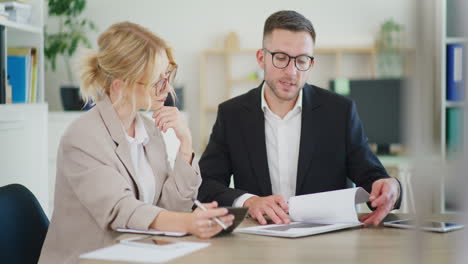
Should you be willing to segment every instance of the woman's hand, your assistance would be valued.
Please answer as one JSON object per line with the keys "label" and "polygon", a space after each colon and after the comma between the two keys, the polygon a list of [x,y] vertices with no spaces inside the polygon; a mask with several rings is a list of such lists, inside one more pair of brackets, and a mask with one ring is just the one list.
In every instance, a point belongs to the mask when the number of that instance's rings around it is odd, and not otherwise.
{"label": "woman's hand", "polygon": [[214,217],[217,217],[228,226],[232,225],[234,218],[232,214],[227,215],[228,211],[226,208],[217,208],[217,202],[210,203],[202,204],[206,207],[207,211],[203,211],[198,208],[188,216],[187,228],[188,232],[196,236],[204,239],[209,238],[217,234],[222,231],[222,227],[213,220]]}
{"label": "woman's hand", "polygon": [[173,128],[176,135],[178,139],[182,142],[191,141],[191,134],[189,129],[186,123],[183,119],[179,111],[176,107],[168,106],[164,106],[154,111],[153,116],[155,120],[155,124],[161,131],[165,133],[169,128]]}
{"label": "woman's hand", "polygon": [[153,117],[155,120],[155,124],[161,131],[165,133],[170,128],[172,128],[180,142],[180,146],[179,151],[187,161],[191,164],[192,160],[192,155],[193,151],[192,144],[192,139],[190,131],[185,121],[182,117],[179,111],[176,107],[164,106],[153,112]]}

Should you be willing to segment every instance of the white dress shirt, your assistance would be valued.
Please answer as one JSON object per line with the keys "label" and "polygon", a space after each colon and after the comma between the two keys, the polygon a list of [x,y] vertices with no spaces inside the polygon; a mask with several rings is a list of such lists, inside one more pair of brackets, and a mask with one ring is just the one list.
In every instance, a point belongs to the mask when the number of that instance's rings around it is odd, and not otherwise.
{"label": "white dress shirt", "polygon": [[[261,97],[261,106],[264,113],[265,121],[265,139],[268,165],[272,189],[272,193],[282,195],[286,201],[291,197],[295,195],[296,189],[298,160],[300,143],[302,110],[302,89],[300,90],[298,98],[294,107],[286,115],[283,119],[271,111],[265,99],[265,83],[262,88]],[[248,193],[239,197],[234,201],[233,206],[238,207],[242,207],[245,201],[254,195]]]}
{"label": "white dress shirt", "polygon": [[154,200],[155,192],[155,178],[154,173],[148,161],[145,153],[144,146],[148,143],[149,139],[148,135],[140,116],[137,113],[135,124],[135,137],[133,138],[127,135],[126,136],[129,143],[131,157],[137,179],[140,183],[143,200],[146,203],[152,204]]}

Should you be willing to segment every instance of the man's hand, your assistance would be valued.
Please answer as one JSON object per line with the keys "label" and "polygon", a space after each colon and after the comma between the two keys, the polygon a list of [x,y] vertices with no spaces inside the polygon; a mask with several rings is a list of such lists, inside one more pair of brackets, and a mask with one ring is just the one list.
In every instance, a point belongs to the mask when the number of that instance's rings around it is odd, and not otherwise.
{"label": "man's hand", "polygon": [[382,179],[378,180],[373,183],[371,193],[369,199],[373,208],[377,209],[371,213],[360,218],[360,221],[366,226],[373,224],[374,226],[378,226],[385,216],[393,209],[399,194],[399,184],[397,180],[393,178],[386,179]]}
{"label": "man's hand", "polygon": [[272,196],[262,197],[255,196],[248,199],[244,202],[244,206],[249,208],[248,212],[250,216],[258,221],[262,225],[268,224],[263,215],[267,215],[275,224],[287,224],[291,222],[287,213],[288,212],[288,208],[287,204],[284,199],[281,195],[270,195]]}

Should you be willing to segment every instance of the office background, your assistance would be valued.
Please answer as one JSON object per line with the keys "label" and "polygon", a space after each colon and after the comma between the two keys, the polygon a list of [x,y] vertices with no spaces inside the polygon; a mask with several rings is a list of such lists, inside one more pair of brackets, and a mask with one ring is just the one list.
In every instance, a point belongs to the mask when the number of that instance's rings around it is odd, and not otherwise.
{"label": "office background", "polygon": [[[199,152],[201,149],[199,120],[200,102],[200,54],[207,49],[221,49],[229,32],[237,32],[241,48],[254,49],[261,47],[263,25],[266,17],[277,10],[290,9],[299,11],[311,20],[317,32],[317,47],[366,47],[373,46],[381,24],[390,18],[405,26],[405,41],[409,47],[414,46],[414,24],[415,1],[373,1],[369,0],[347,1],[338,0],[322,1],[313,0],[277,1],[218,1],[212,0],[194,1],[156,1],[101,0],[97,1],[88,1],[83,16],[94,21],[101,32],[113,23],[120,21],[127,20],[144,25],[164,38],[173,46],[177,62],[180,66],[177,79],[177,84],[184,86],[186,111],[190,113],[189,123],[193,134],[194,144]],[[67,82],[65,68],[59,58],[57,72],[45,71],[45,92],[50,111],[61,111],[62,107],[60,100],[59,87]],[[344,72],[357,75],[366,68],[363,64],[367,58],[360,56],[350,57],[345,60],[346,64]],[[320,71],[316,74],[313,73],[310,81],[322,87],[327,87],[329,78],[321,78]],[[322,61],[317,60],[317,72],[322,66],[326,72],[334,60],[324,57]],[[245,60],[247,69],[256,71],[257,67],[252,53],[252,61]],[[58,19],[46,19],[47,26],[52,30],[57,28]],[[94,48],[99,32],[91,32],[89,36]],[[221,78],[218,74],[209,74],[208,78],[217,80]],[[242,86],[251,89],[259,84],[254,82]],[[222,81],[219,87],[211,89],[224,90]],[[77,63],[78,52],[74,58],[75,66]]]}
{"label": "office background", "polygon": [[[203,1],[99,0],[89,0],[81,17],[92,20],[96,25],[99,31],[86,33],[95,49],[98,35],[113,23],[128,20],[142,25],[157,33],[172,45],[179,68],[176,86],[184,89],[184,112],[193,134],[195,150],[200,154],[203,150],[203,138],[211,129],[211,123],[216,113],[212,110],[204,112],[206,106],[214,106],[223,100],[227,84],[224,66],[229,65],[236,80],[236,94],[259,85],[258,79],[246,81],[253,74],[259,74],[252,50],[261,47],[263,24],[267,16],[278,10],[285,9],[297,10],[311,20],[317,32],[317,60],[309,82],[328,89],[331,79],[356,79],[379,77],[378,64],[379,57],[374,49],[382,24],[389,19],[403,26],[401,47],[405,49],[405,58],[411,66],[400,75],[416,77],[412,84],[418,87],[403,92],[401,126],[409,139],[416,139],[406,145],[419,159],[412,164],[406,158],[394,157],[387,158],[385,163],[397,168],[396,175],[409,175],[408,167],[423,168],[415,171],[414,175],[423,175],[425,180],[415,181],[423,197],[428,198],[430,210],[443,212],[445,201],[444,191],[451,160],[447,152],[447,145],[452,144],[446,137],[450,132],[446,123],[452,109],[463,109],[463,101],[453,102],[446,100],[445,86],[446,45],[466,41],[461,35],[452,35],[447,24],[454,23],[449,6],[459,0],[405,0],[383,1],[362,0],[350,1],[340,0],[276,1],[223,1],[207,0]],[[14,161],[2,164],[6,172],[23,170],[24,164],[35,164],[21,176],[38,184],[42,201],[47,201],[44,206],[50,217],[52,210],[53,192],[56,152],[60,137],[67,125],[79,116],[82,112],[64,112],[60,96],[60,85],[78,85],[77,67],[82,46],[72,59],[75,76],[72,84],[68,80],[63,60],[59,57],[55,73],[48,67],[41,67],[39,77],[44,95],[41,101],[48,104],[38,106],[46,115],[40,115],[35,108],[28,109],[28,105],[15,116],[0,108],[0,121],[6,120],[2,126],[16,130],[15,123],[9,122],[17,117],[22,120],[34,119],[21,127],[28,137],[27,141],[18,143],[22,147],[17,149],[18,136],[12,132],[2,139],[2,159]],[[47,16],[47,2],[39,0],[31,1],[38,14],[34,21],[36,28],[25,30],[40,34],[42,25],[46,25],[49,32],[55,32],[59,27],[60,20]],[[226,65],[224,53],[217,57],[217,52],[224,49],[230,32],[235,32],[242,54],[232,55],[233,61]],[[11,32],[16,46],[31,35]],[[26,44],[43,46],[43,40],[35,35],[34,39]],[[200,64],[206,54],[215,54],[204,64]],[[3,177],[5,184],[15,179],[14,175]],[[209,80],[206,88],[201,86],[202,78]],[[429,179],[431,186],[418,185]],[[201,125],[205,116],[207,126]],[[410,181],[403,183],[408,187]]]}

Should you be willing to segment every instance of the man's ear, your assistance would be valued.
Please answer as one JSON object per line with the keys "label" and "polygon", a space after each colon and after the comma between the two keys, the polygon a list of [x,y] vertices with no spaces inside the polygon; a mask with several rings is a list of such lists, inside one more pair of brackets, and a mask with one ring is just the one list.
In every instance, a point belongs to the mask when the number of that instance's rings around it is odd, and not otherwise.
{"label": "man's ear", "polygon": [[263,49],[259,49],[258,51],[257,49],[256,56],[257,62],[260,67],[260,68],[264,70],[265,66],[265,53]]}
{"label": "man's ear", "polygon": [[311,65],[309,70],[313,68],[315,64],[315,59],[311,61]]}

